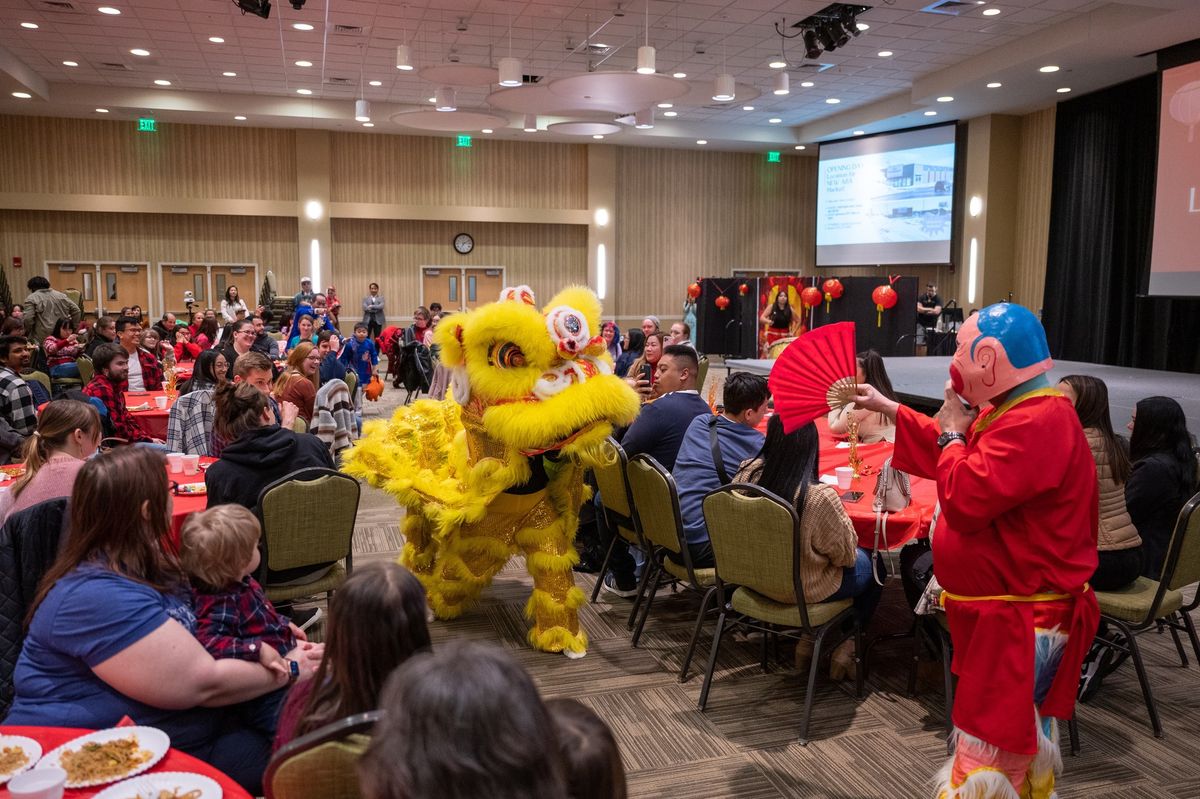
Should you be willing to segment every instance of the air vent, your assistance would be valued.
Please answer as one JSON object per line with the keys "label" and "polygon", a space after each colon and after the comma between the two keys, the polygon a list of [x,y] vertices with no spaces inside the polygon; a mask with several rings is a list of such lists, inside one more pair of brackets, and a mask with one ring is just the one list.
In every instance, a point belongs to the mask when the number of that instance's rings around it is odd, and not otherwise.
{"label": "air vent", "polygon": [[612,51],[612,47],[604,44],[600,44],[592,43],[593,44],[588,44],[581,48],[581,52],[585,52],[591,55],[605,55]]}
{"label": "air vent", "polygon": [[78,10],[72,3],[61,0],[45,0],[40,4],[42,9],[48,12],[61,13],[79,13]]}
{"label": "air vent", "polygon": [[332,31],[335,35],[356,36],[362,36],[365,32],[365,28],[361,26],[348,25],[342,24],[335,24]]}
{"label": "air vent", "polygon": [[539,75],[522,75],[522,83],[526,85],[530,85],[539,83],[544,77]]}
{"label": "air vent", "polygon": [[956,16],[976,7],[977,4],[960,0],[939,0],[921,9],[922,12]]}
{"label": "air vent", "polygon": [[98,69],[112,71],[132,71],[130,67],[124,63],[108,62],[100,62],[97,66]]}
{"label": "air vent", "polygon": [[324,82],[326,85],[345,86],[354,84],[354,79],[343,77],[327,77]]}

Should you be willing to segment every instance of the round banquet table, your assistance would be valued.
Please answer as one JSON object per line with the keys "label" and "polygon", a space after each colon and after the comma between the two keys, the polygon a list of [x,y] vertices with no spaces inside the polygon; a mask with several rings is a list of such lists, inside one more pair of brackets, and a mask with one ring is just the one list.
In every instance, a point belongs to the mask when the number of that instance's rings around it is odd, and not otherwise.
{"label": "round banquet table", "polygon": [[[842,501],[858,535],[859,546],[869,550],[875,546],[876,515],[872,508],[875,487],[880,468],[894,451],[894,444],[887,442],[858,445],[858,453],[869,471],[853,481],[849,491],[861,492],[862,496],[856,501]],[[914,539],[927,537],[933,512],[937,502],[936,481],[910,475],[912,502],[907,509],[887,516],[886,541],[881,537],[879,544],[880,549],[896,550]],[[819,438],[819,469],[821,477],[834,477],[836,467],[849,466],[849,445],[843,440],[830,433],[826,419],[823,417],[815,420]],[[768,417],[759,425],[759,430],[765,433]]]}
{"label": "round banquet table", "polygon": [[[157,409],[155,397],[167,397],[165,390],[157,391],[129,392],[124,393],[126,405],[132,415],[149,436],[165,442],[167,435],[169,411],[176,399],[168,397],[166,409]],[[148,403],[150,408],[146,410],[132,410],[137,407]]]}
{"label": "round banquet table", "polygon": [[[163,759],[145,773],[150,774],[162,772],[186,772],[198,774],[211,778],[221,786],[224,799],[250,799],[250,795],[236,783],[220,771],[198,759],[171,747]],[[86,729],[46,727],[0,726],[0,734],[17,735],[30,738],[40,743],[44,755],[63,744],[93,731]],[[63,793],[64,799],[83,799],[93,796],[109,787],[112,783],[103,785],[77,789],[68,789]],[[8,799],[10,795],[6,786],[0,788],[0,799]]]}

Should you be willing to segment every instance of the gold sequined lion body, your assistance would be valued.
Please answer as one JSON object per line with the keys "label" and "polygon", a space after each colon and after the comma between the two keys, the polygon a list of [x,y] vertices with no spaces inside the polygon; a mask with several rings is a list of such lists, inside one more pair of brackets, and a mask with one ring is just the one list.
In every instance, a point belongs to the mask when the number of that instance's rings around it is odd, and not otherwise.
{"label": "gold sequined lion body", "polygon": [[436,617],[454,618],[470,607],[512,555],[523,552],[534,585],[525,613],[535,621],[528,638],[534,648],[581,657],[588,642],[576,613],[585,598],[572,577],[578,555],[572,543],[584,494],[583,472],[603,458],[603,443],[614,425],[629,424],[640,407],[635,393],[614,374],[600,331],[600,305],[592,291],[578,286],[564,289],[540,312],[534,305],[533,293],[524,286],[505,290],[499,302],[447,317],[435,332],[442,363],[451,370],[450,400],[421,400],[397,410],[390,421],[372,423],[346,460],[345,471],[393,494],[407,511],[403,527],[406,539],[400,561],[421,579]]}

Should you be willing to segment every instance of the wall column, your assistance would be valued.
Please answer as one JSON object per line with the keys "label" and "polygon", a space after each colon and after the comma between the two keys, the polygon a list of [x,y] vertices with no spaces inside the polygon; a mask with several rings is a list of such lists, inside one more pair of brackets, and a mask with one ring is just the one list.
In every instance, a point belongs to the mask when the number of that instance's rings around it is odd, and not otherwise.
{"label": "wall column", "polygon": [[[1014,290],[1014,250],[1018,209],[1021,199],[1018,195],[1021,125],[1019,116],[991,115],[969,120],[961,254],[957,294],[943,292],[943,297],[956,296],[963,308],[980,308],[1007,298]],[[978,198],[976,215],[972,215],[972,198]],[[972,281],[972,259],[975,266]]]}
{"label": "wall column", "polygon": [[[296,130],[298,246],[300,255],[299,274],[313,277],[313,291],[324,292],[329,285],[336,285],[331,262],[332,243],[330,213],[330,187],[331,155],[330,132],[322,130]],[[293,294],[300,289],[298,284],[291,286],[277,286],[277,291],[284,296]]]}
{"label": "wall column", "polygon": [[616,254],[616,227],[620,222],[616,215],[616,148],[610,145],[588,145],[587,179],[589,212],[587,272],[589,285],[598,293],[602,301],[605,319],[615,319],[620,311],[616,306],[616,277],[617,273]]}

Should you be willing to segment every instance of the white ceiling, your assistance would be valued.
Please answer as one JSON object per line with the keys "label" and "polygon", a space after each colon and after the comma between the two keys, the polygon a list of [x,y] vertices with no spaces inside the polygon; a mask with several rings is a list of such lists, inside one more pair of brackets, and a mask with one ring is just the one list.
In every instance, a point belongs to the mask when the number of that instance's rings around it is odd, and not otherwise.
{"label": "white ceiling", "polygon": [[[96,117],[95,107],[109,107],[108,119],[151,114],[165,121],[229,124],[240,113],[248,125],[361,129],[353,119],[353,99],[362,95],[372,102],[373,131],[403,132],[394,115],[428,107],[435,87],[418,70],[455,60],[464,65],[490,65],[510,53],[522,60],[523,71],[550,81],[595,71],[632,72],[649,23],[649,43],[656,48],[658,73],[685,72],[696,83],[689,97],[702,97],[721,71],[760,93],[746,112],[741,104],[677,104],[674,120],[660,115],[653,130],[626,129],[609,139],[628,145],[693,146],[698,137],[724,149],[765,149],[896,127],[995,112],[1017,112],[1050,105],[1063,97],[1056,89],[1069,86],[1075,95],[1153,70],[1153,60],[1138,55],[1200,36],[1200,0],[987,0],[955,16],[921,11],[933,0],[860,0],[873,7],[858,18],[871,27],[846,46],[821,57],[819,73],[803,56],[800,38],[785,42],[792,91],[781,98],[770,93],[777,71],[767,65],[781,50],[774,23],[792,24],[828,4],[823,0],[630,0],[619,8],[615,0],[529,2],[494,0],[307,0],[297,12],[286,0],[275,0],[269,20],[242,14],[230,0],[70,0],[66,10],[62,0],[0,0],[0,113]],[[458,109],[496,114],[509,121],[494,136],[580,140],[558,132],[522,133],[521,115],[487,105],[495,86],[457,88]],[[540,126],[571,120],[612,121],[613,112],[545,113]],[[418,71],[395,69],[396,45],[409,43]],[[609,53],[589,56],[581,49],[586,42],[608,44]],[[1059,73],[1044,76],[1036,68],[1049,62],[1063,67]],[[120,9],[118,17],[97,13],[102,4]],[[336,25],[362,28],[360,33],[338,33]],[[293,29],[297,21],[314,25],[312,32]],[[29,100],[14,99],[12,90],[31,93]],[[130,54],[135,47],[151,51],[147,58]],[[1000,89],[984,88],[990,80],[1004,83]]]}

